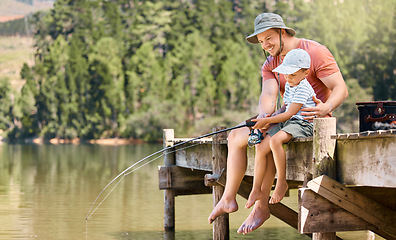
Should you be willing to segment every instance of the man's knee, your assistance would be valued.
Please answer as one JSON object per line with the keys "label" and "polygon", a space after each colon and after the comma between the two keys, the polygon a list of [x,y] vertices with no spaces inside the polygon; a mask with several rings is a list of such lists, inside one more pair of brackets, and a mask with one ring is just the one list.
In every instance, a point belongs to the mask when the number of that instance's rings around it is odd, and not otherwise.
{"label": "man's knee", "polygon": [[231,131],[228,136],[228,140],[229,144],[231,142],[236,142],[241,134],[236,130],[238,129],[235,129]]}
{"label": "man's knee", "polygon": [[231,131],[228,136],[228,145],[233,146],[247,146],[247,141],[248,135],[245,129],[235,129]]}

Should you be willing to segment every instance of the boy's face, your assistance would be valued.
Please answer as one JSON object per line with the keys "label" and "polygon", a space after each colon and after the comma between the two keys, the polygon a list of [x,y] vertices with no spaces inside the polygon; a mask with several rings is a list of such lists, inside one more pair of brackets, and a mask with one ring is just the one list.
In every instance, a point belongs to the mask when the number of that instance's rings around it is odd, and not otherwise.
{"label": "boy's face", "polygon": [[[263,49],[268,52],[271,56],[275,57],[279,55],[280,53],[280,48],[279,29],[270,29],[257,35],[257,38]],[[283,42],[282,40],[282,44],[283,46]]]}
{"label": "boy's face", "polygon": [[301,69],[296,72],[292,74],[284,74],[285,78],[291,87],[297,86],[304,78],[308,75],[309,71],[308,69]]}

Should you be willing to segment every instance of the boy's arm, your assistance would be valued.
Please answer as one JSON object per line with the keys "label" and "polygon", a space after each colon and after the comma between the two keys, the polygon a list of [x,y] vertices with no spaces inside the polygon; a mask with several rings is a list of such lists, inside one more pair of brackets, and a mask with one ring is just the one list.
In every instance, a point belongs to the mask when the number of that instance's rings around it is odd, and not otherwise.
{"label": "boy's arm", "polygon": [[278,123],[283,122],[289,119],[294,115],[297,114],[303,105],[304,104],[296,103],[291,103],[291,104],[287,112],[285,112],[278,114],[278,115],[260,119],[254,119],[251,121],[257,122],[253,127],[253,129],[259,129],[263,128],[266,124],[271,123]]}
{"label": "boy's arm", "polygon": [[284,105],[272,114],[271,116],[275,116],[285,112],[286,110],[286,106],[284,103]]}

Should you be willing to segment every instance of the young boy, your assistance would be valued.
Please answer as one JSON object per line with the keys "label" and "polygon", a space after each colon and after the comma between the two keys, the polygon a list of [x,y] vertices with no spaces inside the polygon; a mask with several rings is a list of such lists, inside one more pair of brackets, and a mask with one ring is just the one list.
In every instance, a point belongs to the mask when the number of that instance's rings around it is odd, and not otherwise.
{"label": "young boy", "polygon": [[282,107],[282,113],[275,116],[251,120],[256,122],[254,129],[262,129],[267,127],[271,123],[279,123],[277,126],[267,131],[267,134],[261,144],[256,145],[256,154],[260,155],[255,158],[261,161],[255,161],[253,187],[246,205],[247,209],[254,205],[255,201],[263,198],[263,194],[261,191],[261,185],[263,181],[266,165],[266,161],[265,156],[272,150],[277,172],[277,180],[275,189],[269,203],[274,204],[280,202],[283,198],[288,188],[286,177],[286,154],[283,148],[282,144],[289,142],[293,138],[312,136],[313,130],[313,124],[303,119],[304,118],[301,114],[301,108],[312,107],[316,105],[312,98],[315,94],[313,89],[306,78],[309,72],[311,60],[309,55],[305,50],[299,49],[293,49],[287,53],[282,64],[272,71],[284,74],[287,81],[283,98],[284,104]]}

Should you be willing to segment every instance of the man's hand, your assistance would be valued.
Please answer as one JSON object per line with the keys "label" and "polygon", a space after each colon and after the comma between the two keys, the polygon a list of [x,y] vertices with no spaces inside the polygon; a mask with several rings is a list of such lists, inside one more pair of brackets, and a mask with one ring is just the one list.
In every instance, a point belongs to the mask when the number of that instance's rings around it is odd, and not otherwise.
{"label": "man's hand", "polygon": [[331,103],[323,103],[320,99],[316,98],[316,96],[311,97],[316,104],[316,106],[314,107],[310,107],[301,109],[302,112],[301,115],[306,116],[304,119],[310,121],[308,122],[312,122],[314,118],[319,118],[327,116],[332,110],[332,106]]}
{"label": "man's hand", "polygon": [[255,119],[261,119],[264,118],[269,117],[272,115],[265,113],[264,113],[257,115],[257,118]]}

